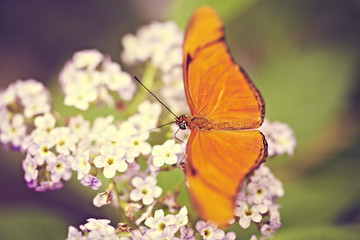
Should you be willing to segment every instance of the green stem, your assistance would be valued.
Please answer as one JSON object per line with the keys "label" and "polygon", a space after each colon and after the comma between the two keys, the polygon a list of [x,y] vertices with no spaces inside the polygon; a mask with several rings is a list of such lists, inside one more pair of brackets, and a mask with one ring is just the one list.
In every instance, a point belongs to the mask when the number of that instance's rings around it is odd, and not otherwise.
{"label": "green stem", "polygon": [[118,214],[121,222],[125,223],[129,226],[134,228],[135,227],[134,223],[130,221],[128,217],[126,216],[125,209],[128,203],[120,199],[120,193],[116,185],[116,183],[112,178],[111,180],[111,184],[113,184],[113,190],[115,191],[116,197],[118,201]]}
{"label": "green stem", "polygon": [[177,183],[174,188],[173,191],[177,193],[181,191],[180,190],[185,183],[186,182],[186,178],[185,177]]}
{"label": "green stem", "polygon": [[[136,113],[137,111],[137,106],[146,99],[149,94],[145,89],[140,86],[139,86],[136,94],[132,101],[128,105],[126,113],[126,117],[128,117]],[[142,79],[140,79],[143,84],[149,89],[153,88],[154,80],[157,70],[157,68],[153,66],[150,62],[148,62],[145,67],[144,73]]]}

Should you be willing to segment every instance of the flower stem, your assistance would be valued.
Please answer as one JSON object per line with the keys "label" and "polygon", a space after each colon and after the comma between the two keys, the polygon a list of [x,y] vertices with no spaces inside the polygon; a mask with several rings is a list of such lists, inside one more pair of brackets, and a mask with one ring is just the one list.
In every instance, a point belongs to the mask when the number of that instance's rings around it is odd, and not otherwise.
{"label": "flower stem", "polygon": [[[146,99],[149,94],[145,89],[140,86],[139,87],[135,96],[132,101],[128,105],[126,113],[126,117],[128,117],[136,113],[137,109],[137,107],[140,103]],[[153,66],[150,62],[148,62],[145,67],[144,73],[141,82],[149,89],[153,88],[154,80],[157,70],[157,68]]]}

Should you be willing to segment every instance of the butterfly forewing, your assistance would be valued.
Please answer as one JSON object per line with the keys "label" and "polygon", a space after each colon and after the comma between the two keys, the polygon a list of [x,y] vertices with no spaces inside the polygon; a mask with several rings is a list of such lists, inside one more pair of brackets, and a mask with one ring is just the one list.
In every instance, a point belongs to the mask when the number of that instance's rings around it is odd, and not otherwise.
{"label": "butterfly forewing", "polygon": [[244,71],[239,66],[235,64],[229,52],[226,44],[224,40],[224,34],[222,22],[215,12],[211,8],[205,7],[196,12],[190,22],[187,29],[184,45],[184,82],[187,99],[192,115],[199,116],[205,116],[215,122],[228,122],[234,125],[233,129],[248,129],[260,127],[264,117],[264,102],[259,92],[251,82]]}

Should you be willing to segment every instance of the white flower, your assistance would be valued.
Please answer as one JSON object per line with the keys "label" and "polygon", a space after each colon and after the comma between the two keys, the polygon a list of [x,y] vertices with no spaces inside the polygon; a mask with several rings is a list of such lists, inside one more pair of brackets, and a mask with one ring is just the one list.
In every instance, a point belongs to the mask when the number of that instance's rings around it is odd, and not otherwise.
{"label": "white flower", "polygon": [[104,102],[112,106],[114,105],[115,101],[109,91],[116,91],[122,99],[129,100],[132,98],[135,91],[135,83],[131,79],[129,75],[121,70],[120,65],[112,61],[109,57],[102,54],[96,50],[84,50],[75,53],[73,57],[64,67],[60,74],[59,80],[65,95],[65,105],[73,106],[81,110],[86,110],[89,106],[89,104],[95,102],[100,103]]}
{"label": "white flower", "polygon": [[160,104],[161,103],[155,102],[151,103],[150,101],[146,100],[145,101],[138,105],[138,109],[140,120],[143,125],[143,127],[139,129],[142,130],[148,130],[152,128],[156,127],[157,122],[159,117],[161,113],[162,108]]}
{"label": "white flower", "polygon": [[97,96],[97,89],[91,86],[81,85],[72,84],[67,87],[65,95],[64,104],[68,106],[73,106],[83,111],[87,110],[89,106],[89,102],[90,103],[96,100]]}
{"label": "white flower", "polygon": [[34,156],[38,165],[42,165],[45,161],[48,163],[55,162],[56,158],[55,154],[51,151],[51,149],[55,144],[55,137],[51,135],[35,134],[33,135],[32,136],[32,140],[29,145],[28,151]]}
{"label": "white flower", "polygon": [[111,190],[106,190],[105,192],[99,193],[97,194],[93,200],[93,202],[94,206],[99,207],[110,204],[112,200],[113,195]]}
{"label": "white flower", "polygon": [[204,221],[198,221],[196,224],[196,228],[204,240],[220,240],[224,239],[225,235],[224,231],[220,230],[222,229],[216,229],[218,228],[214,225],[209,223],[205,223]]}
{"label": "white flower", "polygon": [[104,82],[109,90],[118,92],[119,95],[122,99],[127,100],[131,100],[135,92],[136,88],[135,82],[134,82],[129,74],[125,72],[121,71],[120,65],[116,63],[112,62],[109,62],[103,66],[104,68]]}
{"label": "white flower", "polygon": [[26,156],[25,160],[22,163],[23,169],[25,173],[24,177],[26,182],[30,182],[36,180],[38,176],[37,163],[35,159],[28,153]]}
{"label": "white flower", "polygon": [[247,184],[246,187],[248,194],[248,202],[251,204],[263,204],[268,206],[274,202],[279,197],[284,196],[284,189],[282,184],[280,180],[275,177],[268,167],[263,164],[261,164],[259,168],[255,170],[250,178],[250,180]]}
{"label": "white flower", "polygon": [[142,63],[148,60],[152,61],[152,64],[160,69],[164,72],[174,67],[182,64],[182,50],[183,34],[174,22],[163,22],[165,23],[154,22],[149,25],[141,27],[137,32],[136,35],[128,34],[122,38],[122,44],[124,49],[121,55],[123,61],[128,64],[133,65],[137,63]]}
{"label": "white flower", "polygon": [[51,108],[49,102],[49,93],[42,83],[36,81],[32,79],[29,79],[24,81],[20,80],[16,81],[14,85],[16,96],[20,101],[24,109],[24,117],[28,118],[32,117],[38,114],[41,114],[49,112]]}
{"label": "white flower", "polygon": [[145,220],[149,217],[150,217],[153,209],[156,202],[155,200],[152,204],[147,207],[147,208],[135,222],[136,225],[139,225]]}
{"label": "white flower", "polygon": [[74,227],[73,226],[69,226],[68,231],[68,238],[67,236],[66,240],[86,240],[86,237],[83,236],[81,231],[80,231]]}
{"label": "white flower", "polygon": [[70,164],[67,156],[61,154],[56,157],[56,161],[51,162],[47,165],[46,169],[51,173],[51,181],[53,182],[57,182],[61,180],[61,179],[68,180],[71,178],[72,172],[71,174]]}
{"label": "white flower", "polygon": [[250,210],[248,206],[246,203],[237,208],[235,211],[235,215],[240,217],[239,222],[240,226],[244,229],[248,228],[250,225],[251,221],[258,223],[261,221],[262,217],[263,216],[259,213],[264,213],[268,210],[267,209],[266,207],[262,205],[256,206],[252,206]]}
{"label": "white flower", "polygon": [[72,60],[73,60],[74,67],[77,69],[84,69],[84,68],[92,70],[99,66],[104,57],[98,50],[92,49],[88,49],[90,50],[84,50],[74,53]]}
{"label": "white flower", "polygon": [[70,118],[68,126],[71,130],[71,133],[74,134],[79,138],[81,138],[86,137],[90,130],[90,122],[84,119],[85,118],[81,115],[78,115],[78,116]]}
{"label": "white flower", "polygon": [[84,178],[84,176],[88,174],[91,168],[91,166],[89,162],[90,158],[90,154],[89,150],[83,151],[78,150],[71,163],[71,168],[76,171],[78,172],[78,174],[77,179],[79,180]]}
{"label": "white flower", "polygon": [[65,127],[57,127],[51,131],[51,134],[55,136],[56,140],[56,151],[59,153],[66,155],[68,155],[75,150],[76,147],[77,137],[71,134],[70,129],[71,128]]}
{"label": "white flower", "polygon": [[127,170],[128,164],[125,162],[124,157],[125,153],[123,149],[119,148],[114,148],[110,146],[104,145],[100,148],[100,155],[95,158],[94,161],[95,166],[99,168],[104,168],[103,173],[106,178],[113,178],[115,175],[116,171],[123,172]]}
{"label": "white flower", "polygon": [[0,122],[0,141],[5,144],[10,143],[15,147],[19,147],[20,146],[23,139],[25,138],[26,134],[26,126],[24,123],[24,119],[23,115],[19,114],[15,114],[11,121],[9,123],[8,121]]}
{"label": "white flower", "polygon": [[157,239],[157,237],[160,237],[165,228],[176,223],[176,217],[173,215],[169,214],[165,216],[164,217],[164,212],[161,208],[160,210],[155,211],[154,217],[150,217],[145,220],[145,225],[149,227],[150,229],[148,231],[154,239]]}
{"label": "white flower", "polygon": [[53,128],[55,127],[56,121],[56,120],[53,114],[49,112],[50,113],[43,114],[45,115],[38,116],[34,119],[34,123],[36,127],[36,129],[38,129],[47,133],[50,133]]}
{"label": "white flower", "polygon": [[296,147],[297,143],[294,131],[286,124],[281,122],[276,121],[271,123],[266,118],[262,125],[259,129],[264,134],[268,144],[268,156],[280,155],[286,152],[287,154],[292,156]]}
{"label": "white flower", "polygon": [[149,133],[147,132],[144,133],[141,133],[133,135],[130,138],[130,148],[132,152],[133,157],[138,157],[140,154],[147,155],[151,152],[151,145],[145,141],[149,138]]}
{"label": "white flower", "polygon": [[92,137],[95,138],[103,132],[111,125],[114,120],[114,116],[113,115],[109,115],[106,117],[99,117],[94,120],[91,130],[91,132],[90,136],[94,136]]}
{"label": "white flower", "polygon": [[182,207],[177,215],[175,215],[176,219],[176,225],[177,229],[178,229],[183,226],[185,226],[188,222],[188,218],[187,216],[188,212],[186,206],[185,206],[183,207]]}
{"label": "white flower", "polygon": [[224,240],[236,240],[236,236],[235,232],[228,232],[225,236]]}
{"label": "white flower", "polygon": [[16,100],[16,95],[15,84],[17,83],[12,83],[5,89],[0,89],[0,106],[1,108],[5,107],[10,104],[15,102]]}
{"label": "white flower", "polygon": [[174,142],[176,141],[172,140],[168,140],[162,145],[155,145],[153,148],[152,152],[153,160],[153,164],[158,167],[160,167],[164,165],[164,163],[171,164],[169,165],[176,164],[178,160],[178,158],[176,154],[180,153],[182,150],[181,145]]}
{"label": "white flower", "polygon": [[85,230],[89,231],[88,238],[91,239],[106,239],[103,237],[109,237],[107,238],[110,239],[116,239],[114,238],[109,238],[110,237],[116,237],[115,232],[115,228],[110,225],[110,220],[104,219],[98,219],[90,218],[86,220],[89,222],[80,227],[81,230],[85,231]]}
{"label": "white flower", "polygon": [[130,199],[134,201],[137,201],[142,200],[143,204],[148,205],[152,204],[154,200],[154,198],[156,198],[160,196],[162,192],[162,189],[158,186],[156,185],[157,181],[155,177],[151,176],[148,176],[144,178],[144,179],[140,177],[134,177],[131,182],[131,184],[136,188],[130,192]]}
{"label": "white flower", "polygon": [[36,97],[40,94],[46,91],[46,90],[43,84],[33,79],[29,79],[24,81],[20,80],[16,81],[15,83],[16,95],[24,102],[32,98]]}

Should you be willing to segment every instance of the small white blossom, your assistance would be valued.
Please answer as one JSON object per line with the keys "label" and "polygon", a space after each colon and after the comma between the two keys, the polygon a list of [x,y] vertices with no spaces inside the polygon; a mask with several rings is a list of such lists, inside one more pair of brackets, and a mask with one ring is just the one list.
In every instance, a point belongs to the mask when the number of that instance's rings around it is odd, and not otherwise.
{"label": "small white blossom", "polygon": [[37,163],[35,159],[28,153],[26,156],[25,160],[22,163],[23,169],[25,173],[24,177],[26,182],[30,182],[36,180],[38,176]]}
{"label": "small white blossom", "polygon": [[54,129],[53,129],[51,133],[51,134],[55,136],[56,140],[56,151],[59,153],[66,155],[70,155],[70,153],[74,151],[76,147],[77,137],[71,134],[70,129],[71,128],[65,127],[58,127]]}
{"label": "small white blossom", "polygon": [[293,155],[297,143],[294,131],[286,124],[278,121],[269,122],[266,118],[260,128],[259,128],[264,134],[268,144],[268,155],[271,156],[280,155],[286,153],[291,156]]}
{"label": "small white blossom", "polygon": [[50,133],[53,128],[54,128],[56,123],[56,119],[52,113],[46,113],[46,114],[39,116],[38,116],[34,119],[34,123],[36,127],[39,131],[44,131],[42,132]]}
{"label": "small white blossom", "polygon": [[81,234],[83,233],[74,227],[73,226],[69,226],[68,231],[68,238],[67,236],[66,240],[84,240],[88,239],[86,237]]}
{"label": "small white blossom", "polygon": [[89,163],[90,158],[90,154],[89,150],[85,150],[87,151],[78,151],[71,161],[71,168],[79,173],[77,179],[79,180],[84,178],[84,176],[88,174],[91,168],[90,161]]}
{"label": "small white blossom", "polygon": [[81,110],[85,110],[88,109],[90,103],[99,102],[99,103],[104,102],[112,106],[114,105],[114,100],[109,91],[116,91],[122,99],[131,100],[135,91],[135,84],[127,73],[123,72],[118,64],[112,61],[109,57],[102,54],[96,50],[84,50],[75,53],[73,57],[64,67],[60,74],[59,80],[65,95],[64,105],[73,106]]}
{"label": "small white blossom", "polygon": [[186,206],[185,206],[183,207],[182,207],[177,215],[175,215],[176,219],[176,225],[177,229],[178,229],[183,226],[185,226],[188,222],[188,215],[187,217],[188,212]]}
{"label": "small white blossom", "polygon": [[84,119],[85,118],[81,115],[78,115],[78,116],[70,118],[68,126],[71,130],[71,133],[75,135],[76,137],[81,138],[86,137],[87,135],[90,131],[90,122]]}
{"label": "small white blossom", "polygon": [[148,205],[152,204],[155,198],[159,197],[162,193],[162,189],[158,186],[156,185],[157,181],[155,177],[151,176],[148,176],[144,178],[144,179],[140,177],[134,177],[131,182],[131,184],[136,188],[130,192],[130,199],[134,201],[137,201],[142,200],[143,204]]}
{"label": "small white blossom", "polygon": [[90,218],[86,220],[89,221],[85,224],[80,226],[80,229],[85,232],[86,231],[88,232],[88,236],[87,234],[88,239],[118,239],[118,238],[115,233],[115,228],[110,225],[110,220],[104,219],[98,219]]}
{"label": "small white blossom", "polygon": [[22,140],[25,138],[26,134],[26,126],[24,123],[24,119],[23,115],[19,114],[15,114],[11,121],[8,121],[0,122],[0,140],[3,144],[7,144],[10,143],[15,147],[20,147]]}
{"label": "small white blossom", "polygon": [[240,206],[235,211],[235,215],[239,216],[240,217],[239,222],[240,226],[244,229],[248,228],[250,225],[251,221],[258,223],[261,221],[262,217],[263,216],[259,213],[265,213],[267,210],[267,208],[262,206],[252,206],[250,210],[247,204],[244,204]]}
{"label": "small white blossom", "polygon": [[110,204],[112,200],[113,194],[112,196],[112,191],[108,190],[104,191],[106,192],[98,193],[93,200],[93,202],[94,206],[99,207]]}
{"label": "small white blossom", "polygon": [[99,168],[104,168],[103,173],[106,178],[112,178],[114,177],[116,172],[119,171],[119,172],[123,172],[127,169],[128,165],[125,161],[124,159],[125,153],[123,149],[116,147],[118,148],[114,148],[112,147],[107,145],[103,145],[100,149],[100,155],[95,158],[94,161],[95,166]]}
{"label": "small white blossom", "polygon": [[164,163],[172,165],[172,164],[176,164],[178,160],[178,156],[176,154],[180,153],[182,150],[181,145],[174,142],[176,141],[173,140],[168,140],[162,145],[155,145],[153,148],[152,152],[153,160],[153,164],[158,167],[160,167],[164,165]]}
{"label": "small white blossom", "polygon": [[55,154],[51,151],[51,149],[55,144],[55,137],[50,135],[35,134],[32,138],[32,142],[30,143],[28,151],[33,155],[36,160],[38,165],[42,165],[45,161],[48,163],[55,162],[56,158]]}
{"label": "small white blossom", "polygon": [[70,167],[70,164],[67,156],[61,154],[56,157],[56,161],[51,162],[47,165],[46,169],[51,173],[51,181],[56,182],[60,181],[61,179],[68,180],[70,179],[72,175]]}
{"label": "small white blossom", "polygon": [[97,89],[94,87],[79,84],[77,85],[74,84],[67,87],[65,95],[64,104],[68,106],[73,106],[78,109],[84,111],[88,109],[90,103],[95,101],[97,97]]}
{"label": "small white blossom", "polygon": [[198,221],[196,224],[196,228],[204,240],[220,240],[224,239],[225,235],[224,231],[220,230],[222,229],[217,229],[217,227],[216,226],[209,223],[205,223],[204,221]]}
{"label": "small white blossom", "polygon": [[164,217],[164,212],[161,208],[160,210],[155,211],[154,217],[150,217],[145,220],[145,225],[149,227],[150,228],[149,233],[156,239],[155,237],[160,237],[165,228],[176,223],[176,217],[173,215],[169,214],[165,216]]}
{"label": "small white blossom", "polygon": [[146,100],[145,101],[138,105],[138,111],[142,119],[142,122],[148,126],[144,129],[144,127],[142,130],[148,130],[151,128],[156,127],[156,124],[161,113],[162,108],[160,104],[161,103],[155,102],[151,103],[150,101]]}
{"label": "small white blossom", "polygon": [[141,27],[137,32],[136,35],[126,34],[122,39],[123,51],[121,55],[123,61],[128,64],[132,65],[150,60],[153,65],[165,72],[176,66],[182,65],[182,50],[183,34],[174,22],[163,22],[165,23],[154,22],[149,25]]}

